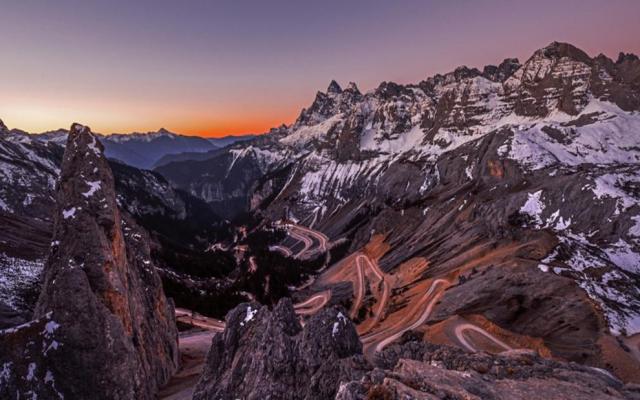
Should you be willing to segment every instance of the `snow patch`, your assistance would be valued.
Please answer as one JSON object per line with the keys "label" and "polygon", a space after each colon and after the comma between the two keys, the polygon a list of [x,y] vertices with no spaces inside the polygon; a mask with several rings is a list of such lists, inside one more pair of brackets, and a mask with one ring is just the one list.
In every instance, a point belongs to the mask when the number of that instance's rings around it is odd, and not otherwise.
{"label": "snow patch", "polygon": [[528,198],[524,205],[520,208],[520,212],[526,214],[530,215],[535,221],[539,227],[542,223],[541,214],[545,207],[540,198],[543,190],[536,191],[538,192],[528,194]]}
{"label": "snow patch", "polygon": [[251,308],[251,306],[249,306],[248,308],[247,306],[245,317],[243,321],[242,321],[240,325],[243,326],[252,320],[256,314],[258,310],[256,308],[255,310]]}
{"label": "snow patch", "polygon": [[467,177],[471,180],[473,180],[473,177],[472,173],[473,167],[471,166],[469,166],[465,168],[465,173]]}
{"label": "snow patch", "polygon": [[86,198],[88,198],[92,196],[97,191],[101,188],[101,181],[88,181],[90,182],[85,182],[89,187],[88,191],[81,194]]}
{"label": "snow patch", "polygon": [[46,336],[47,337],[49,337],[61,326],[56,322],[52,320],[48,321],[42,334]]}
{"label": "snow patch", "polygon": [[97,141],[96,137],[92,134],[91,133],[91,137],[92,141],[88,144],[89,149],[93,151],[95,155],[99,156],[102,154],[98,146],[97,145]]}
{"label": "snow patch", "polygon": [[633,226],[629,228],[628,233],[630,235],[636,237],[640,237],[640,215],[636,215],[636,216],[631,217],[631,220],[635,222]]}
{"label": "snow patch", "polygon": [[333,323],[332,330],[332,337],[336,337],[340,330],[340,326],[347,326],[348,322],[348,319],[340,311],[337,315],[337,321]]}
{"label": "snow patch", "polygon": [[8,382],[11,376],[13,363],[11,362],[7,362],[3,363],[2,368],[0,371],[0,388],[4,384]]}
{"label": "snow patch", "polygon": [[62,213],[64,219],[74,218],[75,216],[76,211],[76,207],[72,207],[72,208],[65,210],[64,209]]}
{"label": "snow patch", "polygon": [[629,272],[636,274],[640,273],[640,254],[636,253],[627,242],[621,239],[617,242],[604,250],[612,262],[621,268]]}

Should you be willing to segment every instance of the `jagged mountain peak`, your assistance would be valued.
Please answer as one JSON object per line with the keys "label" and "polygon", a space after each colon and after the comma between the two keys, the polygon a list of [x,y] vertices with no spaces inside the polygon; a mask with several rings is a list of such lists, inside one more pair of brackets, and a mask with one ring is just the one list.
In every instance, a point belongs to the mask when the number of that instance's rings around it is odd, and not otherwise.
{"label": "jagged mountain peak", "polygon": [[621,64],[625,62],[636,62],[640,60],[638,56],[636,54],[632,53],[628,53],[620,52],[616,61],[616,64]]}
{"label": "jagged mountain peak", "polygon": [[506,83],[509,88],[523,84],[536,84],[549,76],[560,78],[570,75],[580,76],[580,79],[585,79],[589,73],[589,69],[593,64],[593,59],[588,56],[585,52],[570,44],[558,42],[553,42],[546,46],[535,51],[532,56],[528,58],[522,66],[516,70]]}
{"label": "jagged mountain peak", "polygon": [[333,115],[346,112],[352,108],[356,103],[362,99],[362,95],[354,83],[350,83],[347,89],[343,90],[335,80],[332,80],[328,88],[326,93],[318,91],[313,103],[307,108],[302,109],[300,114],[294,125],[298,126],[314,124],[321,122]]}
{"label": "jagged mountain peak", "polygon": [[327,94],[338,94],[342,93],[342,89],[340,85],[334,80],[332,80],[329,85],[327,89]]}
{"label": "jagged mountain peak", "polygon": [[519,59],[514,57],[515,58],[505,58],[502,62],[499,67],[506,66],[514,66],[512,67],[519,66],[517,67],[521,66]]}
{"label": "jagged mountain peak", "polygon": [[7,127],[2,120],[1,118],[0,120],[0,133],[4,133],[8,132],[8,128]]}
{"label": "jagged mountain peak", "polygon": [[85,134],[92,134],[90,127],[84,125],[76,122],[73,122],[71,126],[69,133],[70,136],[75,136]]}
{"label": "jagged mountain peak", "polygon": [[355,92],[353,93],[361,94],[361,93],[355,82],[349,82],[348,86],[347,87],[344,91]]}
{"label": "jagged mountain peak", "polygon": [[581,62],[589,64],[592,60],[588,54],[582,50],[571,44],[562,42],[555,41],[536,51],[532,57],[541,56],[551,59],[556,59],[566,57]]}
{"label": "jagged mountain peak", "polygon": [[518,58],[506,58],[498,66],[492,65],[488,65],[483,68],[482,75],[486,78],[496,82],[503,82],[515,73],[521,66]]}
{"label": "jagged mountain peak", "polygon": [[384,99],[389,99],[400,95],[407,89],[405,86],[389,81],[384,81],[374,90],[374,95],[378,96]]}
{"label": "jagged mountain peak", "polygon": [[452,73],[455,79],[456,80],[460,80],[464,79],[471,78],[481,75],[481,72],[476,68],[470,68],[465,65],[456,68]]}
{"label": "jagged mountain peak", "polygon": [[[339,93],[334,80],[327,93],[319,92],[311,106],[303,110],[293,126],[281,136],[282,143],[297,147],[311,145],[319,141],[350,157],[358,154],[360,150],[378,150],[385,148],[385,152],[394,153],[412,151],[433,141],[438,132],[457,132],[462,138],[492,130],[491,126],[509,121],[509,115],[519,118],[545,118],[551,115],[578,116],[593,99],[612,102],[624,110],[637,110],[640,106],[640,99],[634,91],[640,70],[633,56],[626,57],[623,63],[616,65],[610,60],[592,59],[583,51],[568,43],[554,42],[536,51],[522,65],[517,58],[506,58],[499,64],[486,66],[481,70],[463,65],[445,74],[437,74],[415,85],[384,81],[374,90],[363,95],[351,87]],[[447,146],[448,141],[435,139],[438,143]]]}
{"label": "jagged mountain peak", "polygon": [[102,143],[98,141],[96,135],[91,131],[90,127],[77,123],[73,123],[70,128],[67,140],[67,147],[76,151],[64,155],[67,156],[80,152],[86,152],[85,156],[93,158],[97,157],[101,157],[104,150]]}

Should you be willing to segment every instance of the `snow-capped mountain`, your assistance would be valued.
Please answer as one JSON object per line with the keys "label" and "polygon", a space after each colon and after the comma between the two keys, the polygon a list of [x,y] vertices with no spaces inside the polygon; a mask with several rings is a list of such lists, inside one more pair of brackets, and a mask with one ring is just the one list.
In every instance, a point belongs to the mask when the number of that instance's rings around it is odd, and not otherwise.
{"label": "snow-capped mountain", "polygon": [[[426,259],[430,267],[422,273],[423,279],[461,274],[468,278],[455,290],[447,291],[434,321],[462,314],[483,314],[503,328],[543,339],[555,354],[571,359],[602,360],[596,351],[582,351],[576,343],[592,343],[596,350],[606,331],[622,336],[640,333],[640,60],[634,54],[622,54],[614,61],[603,55],[592,57],[569,44],[555,42],[537,51],[522,64],[513,58],[481,70],[464,67],[408,85],[386,82],[364,94],[352,83],[344,89],[334,81],[290,126],[280,126],[261,138],[232,146],[206,161],[174,163],[171,169],[158,169],[169,181],[220,208],[232,202],[276,220],[287,214],[287,218],[326,233],[332,240],[349,239],[352,253],[369,243],[372,233],[381,233],[390,247],[380,261],[381,269],[392,273],[413,260]],[[508,283],[501,279],[469,278],[469,266],[510,278]],[[570,298],[576,300],[571,311],[564,308]],[[557,297],[552,290],[564,290],[564,297]]]}

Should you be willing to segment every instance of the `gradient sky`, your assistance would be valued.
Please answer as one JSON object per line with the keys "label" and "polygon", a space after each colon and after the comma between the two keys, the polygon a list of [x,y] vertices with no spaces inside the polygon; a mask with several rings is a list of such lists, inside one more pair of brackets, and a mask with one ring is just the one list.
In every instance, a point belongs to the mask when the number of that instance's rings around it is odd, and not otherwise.
{"label": "gradient sky", "polygon": [[465,1],[411,1],[343,0],[339,1],[269,0],[252,1],[78,0],[3,0],[0,10],[0,116],[8,126],[36,132],[68,126],[75,120],[90,125],[94,131],[105,133],[158,130],[161,126],[176,132],[210,136],[267,131],[270,127],[293,121],[301,109],[311,103],[317,90],[325,90],[332,78],[344,85],[354,80],[363,91],[376,87],[381,81],[416,82],[435,73],[444,73],[460,65],[480,67],[514,56],[524,61],[532,52],[554,40],[570,42],[593,56],[602,52],[615,59],[619,51],[640,53],[640,0]]}

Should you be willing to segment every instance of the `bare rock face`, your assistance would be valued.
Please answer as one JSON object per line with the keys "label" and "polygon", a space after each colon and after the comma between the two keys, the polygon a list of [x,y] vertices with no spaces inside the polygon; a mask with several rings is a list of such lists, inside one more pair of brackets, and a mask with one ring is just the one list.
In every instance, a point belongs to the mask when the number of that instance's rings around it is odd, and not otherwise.
{"label": "bare rock face", "polygon": [[334,397],[340,382],[360,378],[365,362],[361,355],[362,347],[354,326],[344,313],[332,308],[323,310],[311,318],[302,329],[290,300],[284,298],[272,311],[257,304],[241,304],[227,315],[227,326],[224,333],[214,338],[203,374],[194,394],[194,400],[215,399],[329,399]]}
{"label": "bare rock face", "polygon": [[[71,129],[63,160],[57,192],[57,206],[52,249],[45,267],[43,288],[34,313],[35,321],[29,325],[44,326],[43,330],[20,328],[0,336],[1,340],[12,344],[11,350],[4,353],[0,345],[0,366],[4,361],[6,381],[0,380],[0,397],[25,396],[29,392],[51,399],[51,393],[42,391],[51,382],[55,382],[55,393],[68,399],[152,399],[158,387],[167,381],[176,368],[178,360],[177,335],[172,304],[165,298],[160,279],[150,261],[147,235],[128,217],[120,213],[116,204],[113,176],[103,152],[103,147],[87,127],[75,123]],[[31,346],[55,334],[55,342],[42,344],[42,351],[32,351]],[[42,373],[25,380],[19,375],[27,364],[27,375],[31,369]],[[19,358],[20,348],[28,356],[23,359]]]}
{"label": "bare rock face", "polygon": [[412,335],[406,334],[402,343],[391,346],[379,355],[376,366],[359,381],[343,382],[335,399],[340,400],[373,399],[482,399],[486,400],[527,399],[553,400],[568,399],[638,399],[640,394],[634,385],[624,385],[605,371],[570,363],[565,363],[542,358],[532,352],[514,350],[496,355],[484,353],[468,353],[457,348],[407,340]]}

